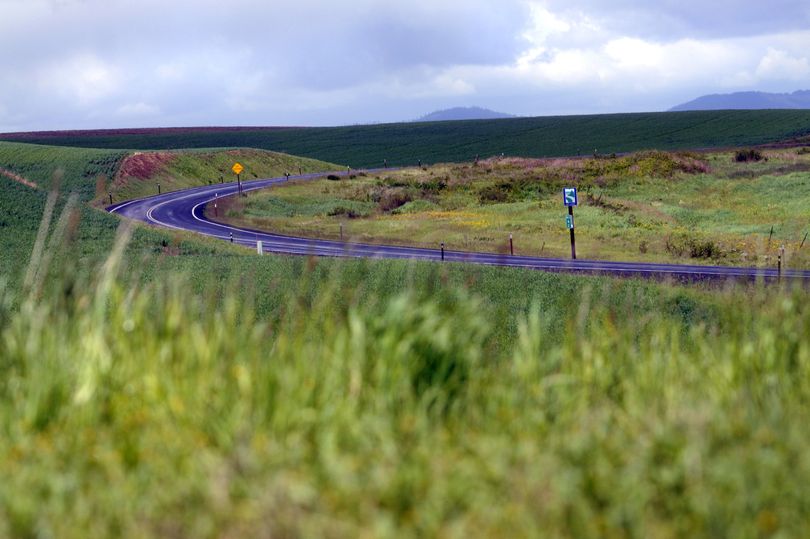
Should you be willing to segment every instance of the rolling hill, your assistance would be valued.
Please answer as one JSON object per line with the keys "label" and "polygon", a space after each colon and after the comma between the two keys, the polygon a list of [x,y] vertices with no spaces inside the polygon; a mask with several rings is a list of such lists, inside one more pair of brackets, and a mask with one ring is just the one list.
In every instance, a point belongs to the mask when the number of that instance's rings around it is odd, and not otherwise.
{"label": "rolling hill", "polygon": [[771,111],[711,111],[570,116],[370,125],[335,127],[270,129],[264,128],[221,129],[199,128],[102,132],[24,133],[0,135],[0,139],[42,144],[95,148],[157,150],[188,148],[260,148],[356,167],[381,167],[385,159],[391,166],[421,163],[458,162],[501,155],[531,157],[569,156],[626,152],[648,149],[668,150],[756,145],[810,136],[810,110],[775,110]]}
{"label": "rolling hill", "polygon": [[810,90],[805,90],[789,93],[741,92],[726,94],[718,94],[706,95],[672,108],[671,111],[727,110],[754,110],[777,109],[810,109]]}
{"label": "rolling hill", "polygon": [[415,121],[420,122],[473,120],[502,119],[516,117],[512,115],[479,107],[457,107],[453,108],[435,111],[423,116]]}

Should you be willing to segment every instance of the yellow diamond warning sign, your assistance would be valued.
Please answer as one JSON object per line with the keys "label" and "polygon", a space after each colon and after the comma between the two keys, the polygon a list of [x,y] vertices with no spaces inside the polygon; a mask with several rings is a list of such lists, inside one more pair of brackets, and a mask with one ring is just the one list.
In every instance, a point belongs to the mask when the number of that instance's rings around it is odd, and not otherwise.
{"label": "yellow diamond warning sign", "polygon": [[235,174],[239,175],[244,170],[243,166],[239,163],[238,162],[233,165],[232,170]]}

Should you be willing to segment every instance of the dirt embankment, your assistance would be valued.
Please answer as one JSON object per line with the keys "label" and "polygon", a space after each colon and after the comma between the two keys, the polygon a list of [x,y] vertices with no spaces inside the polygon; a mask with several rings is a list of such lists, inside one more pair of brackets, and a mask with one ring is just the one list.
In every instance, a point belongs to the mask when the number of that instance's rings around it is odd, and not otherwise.
{"label": "dirt embankment", "polygon": [[167,165],[174,159],[174,155],[168,152],[151,152],[147,153],[135,153],[125,158],[122,163],[117,174],[117,179],[133,178],[142,180],[151,178],[158,174]]}
{"label": "dirt embankment", "polygon": [[25,178],[13,172],[6,169],[0,168],[0,175],[1,175],[11,180],[22,184],[35,189],[38,189],[39,187],[36,183]]}

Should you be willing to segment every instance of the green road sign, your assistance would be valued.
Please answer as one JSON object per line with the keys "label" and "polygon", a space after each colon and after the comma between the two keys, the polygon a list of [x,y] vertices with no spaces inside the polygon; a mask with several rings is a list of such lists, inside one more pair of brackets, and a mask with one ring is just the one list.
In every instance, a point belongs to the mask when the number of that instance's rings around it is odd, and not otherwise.
{"label": "green road sign", "polygon": [[567,215],[566,218],[566,225],[568,229],[572,229],[574,228],[574,224],[573,217],[572,215]]}

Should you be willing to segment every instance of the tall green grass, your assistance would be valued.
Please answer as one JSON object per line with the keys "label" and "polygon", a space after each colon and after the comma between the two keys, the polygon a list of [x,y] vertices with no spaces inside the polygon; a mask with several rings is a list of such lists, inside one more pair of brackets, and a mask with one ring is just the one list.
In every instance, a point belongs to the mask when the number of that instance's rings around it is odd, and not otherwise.
{"label": "tall green grass", "polygon": [[[344,289],[339,277],[314,290],[309,281],[318,271],[312,267],[277,296],[273,316],[260,315],[249,300],[251,280],[199,289],[185,277],[130,279],[122,269],[131,230],[123,228],[107,261],[90,274],[62,272],[58,257],[33,256],[25,287],[0,289],[0,535],[75,537],[369,536],[800,537],[809,534],[810,316],[806,291],[774,288],[716,292],[709,315],[699,322],[661,309],[643,309],[645,298],[629,292],[623,299],[603,293],[603,280],[579,294],[576,309],[559,313],[536,300],[526,312],[514,314],[515,339],[500,342],[487,300],[450,281],[435,298],[410,288],[389,296],[355,298],[335,306]],[[62,278],[37,279],[54,271]]]}

